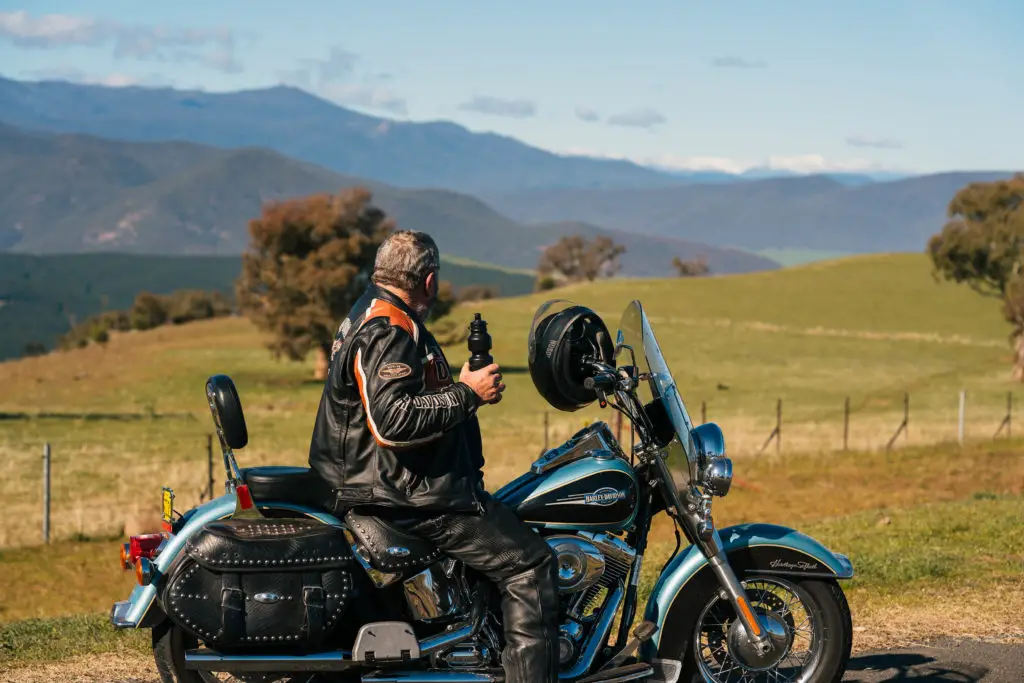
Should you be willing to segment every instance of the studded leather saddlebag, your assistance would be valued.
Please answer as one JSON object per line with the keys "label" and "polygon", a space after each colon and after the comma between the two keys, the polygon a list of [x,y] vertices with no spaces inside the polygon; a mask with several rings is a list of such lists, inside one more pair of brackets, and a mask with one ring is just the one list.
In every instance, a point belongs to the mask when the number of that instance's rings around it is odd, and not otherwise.
{"label": "studded leather saddlebag", "polygon": [[337,629],[352,589],[352,554],[343,529],[306,519],[233,519],[211,522],[186,541],[183,560],[177,565],[164,589],[162,599],[170,618],[187,631],[215,648],[234,648],[282,646],[317,647],[328,642]]}

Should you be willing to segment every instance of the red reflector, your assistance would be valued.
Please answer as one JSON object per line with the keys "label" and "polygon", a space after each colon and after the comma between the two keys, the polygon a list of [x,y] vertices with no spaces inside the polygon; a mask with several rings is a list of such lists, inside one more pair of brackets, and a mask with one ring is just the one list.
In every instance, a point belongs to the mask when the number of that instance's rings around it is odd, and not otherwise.
{"label": "red reflector", "polygon": [[165,537],[162,533],[154,533],[152,534],[146,534],[130,537],[128,547],[130,561],[134,563],[139,557],[153,558],[158,547]]}
{"label": "red reflector", "polygon": [[241,509],[248,509],[255,506],[247,485],[241,485],[236,488],[236,493]]}

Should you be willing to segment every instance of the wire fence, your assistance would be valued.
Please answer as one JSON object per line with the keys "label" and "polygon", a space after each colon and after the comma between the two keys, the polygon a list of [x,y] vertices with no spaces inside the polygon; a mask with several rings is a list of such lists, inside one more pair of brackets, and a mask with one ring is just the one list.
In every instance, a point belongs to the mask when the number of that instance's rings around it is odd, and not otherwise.
{"label": "wire fence", "polygon": [[[112,539],[159,528],[159,491],[165,484],[175,489],[178,504],[183,510],[222,494],[224,474],[218,441],[205,425],[190,415],[172,425],[148,428],[145,420],[121,423],[111,431],[90,435],[34,417],[40,423],[33,432],[44,436],[42,443],[12,438],[0,430],[0,460],[6,464],[6,477],[0,481],[0,547],[44,544],[63,539]],[[761,458],[797,453],[878,450],[892,451],[907,445],[983,443],[1013,437],[1014,393],[1008,391],[1001,400],[992,393],[974,396],[963,391],[939,401],[934,394],[921,395],[921,408],[916,410],[910,392],[891,398],[887,407],[876,409],[847,397],[841,406],[830,409],[778,399],[759,414],[740,410],[715,414],[715,405],[703,400],[689,407],[694,425],[714,421],[724,429],[730,456]],[[541,453],[560,444],[585,425],[604,419],[625,449],[631,442],[630,426],[618,412],[590,410],[570,414],[555,411],[519,412],[512,418],[497,418],[485,427],[486,475],[491,490],[520,474]],[[282,448],[272,443],[259,448],[255,440],[239,456],[242,466],[304,463],[306,442]]]}

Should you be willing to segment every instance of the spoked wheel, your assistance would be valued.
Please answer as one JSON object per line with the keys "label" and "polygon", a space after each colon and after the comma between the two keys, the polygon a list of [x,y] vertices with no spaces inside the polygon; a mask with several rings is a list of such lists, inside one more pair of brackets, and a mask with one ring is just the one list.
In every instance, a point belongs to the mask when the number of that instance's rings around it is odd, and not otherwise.
{"label": "spoked wheel", "polygon": [[662,638],[661,655],[684,661],[679,683],[839,683],[846,668],[852,644],[852,626],[849,609],[843,592],[835,581],[799,579],[792,577],[746,575],[740,578],[751,606],[763,630],[769,633],[773,648],[761,655],[746,638],[746,633],[732,606],[712,576],[701,577],[699,586],[694,586],[683,599],[688,605],[674,605],[666,626],[672,626]]}
{"label": "spoked wheel", "polygon": [[199,671],[185,668],[185,650],[197,647],[196,639],[171,623],[165,623],[153,628],[153,647],[156,666],[162,683],[321,683],[343,681],[342,677],[331,678],[324,675],[304,672],[291,674],[287,673],[240,672],[236,673]]}

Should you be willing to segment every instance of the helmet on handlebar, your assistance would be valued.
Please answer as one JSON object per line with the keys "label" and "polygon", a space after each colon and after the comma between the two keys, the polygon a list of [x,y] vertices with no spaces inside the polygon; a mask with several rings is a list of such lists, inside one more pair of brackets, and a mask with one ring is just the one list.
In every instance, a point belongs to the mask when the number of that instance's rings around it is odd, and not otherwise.
{"label": "helmet on handlebar", "polygon": [[551,406],[561,411],[572,412],[588,405],[597,399],[597,392],[585,387],[583,382],[595,372],[589,364],[593,362],[609,363],[613,361],[614,347],[611,336],[603,320],[592,309],[563,300],[551,300],[542,305],[535,314],[528,339],[528,354],[530,375],[537,390]]}

